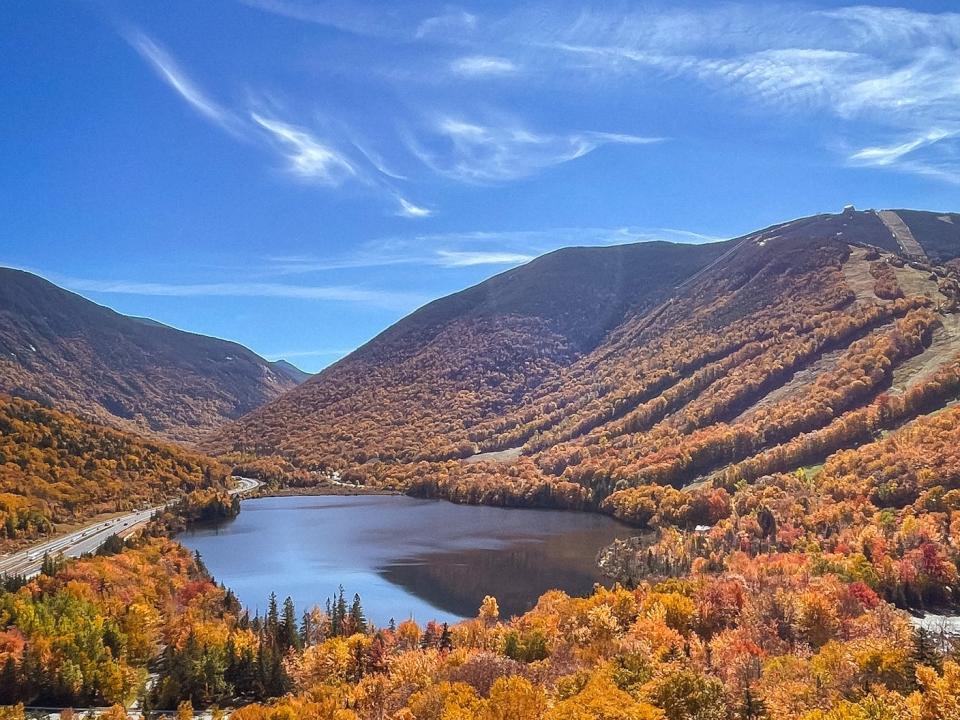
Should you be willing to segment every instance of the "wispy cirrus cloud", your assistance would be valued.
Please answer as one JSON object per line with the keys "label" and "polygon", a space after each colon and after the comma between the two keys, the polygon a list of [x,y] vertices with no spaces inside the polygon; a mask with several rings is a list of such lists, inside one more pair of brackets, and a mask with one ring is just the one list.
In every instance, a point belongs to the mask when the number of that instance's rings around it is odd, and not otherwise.
{"label": "wispy cirrus cloud", "polygon": [[261,11],[292,20],[330,27],[346,32],[361,35],[389,37],[401,34],[404,30],[403,24],[409,22],[393,13],[382,13],[377,8],[360,6],[335,0],[238,0],[243,5]]}
{"label": "wispy cirrus cloud", "polygon": [[[960,126],[960,12],[926,13],[907,8],[856,6],[821,11],[793,3],[767,4],[725,3],[700,7],[655,7],[636,12],[600,8],[569,15],[558,13],[546,20],[535,12],[519,11],[499,28],[513,28],[512,43],[524,45],[540,65],[549,65],[572,82],[630,82],[634,77],[691,78],[715,90],[747,98],[752,109],[794,115],[798,112],[826,114],[845,121],[835,131],[846,134],[846,145],[864,149],[842,158],[852,163],[936,176],[948,180],[960,173],[960,158],[951,139]],[[924,138],[930,127],[952,134],[947,138],[930,142]],[[920,150],[928,157],[922,162],[916,158]]]}
{"label": "wispy cirrus cloud", "polygon": [[148,36],[138,31],[131,31],[127,37],[128,42],[153,68],[164,82],[177,92],[183,100],[202,116],[232,134],[241,134],[241,123],[234,114],[209,97],[180,67],[167,51]]}
{"label": "wispy cirrus cloud", "polygon": [[397,214],[403,217],[414,218],[423,218],[431,216],[434,213],[428,208],[419,206],[411,202],[403,197],[398,195],[396,198],[399,205],[399,209]]}
{"label": "wispy cirrus cloud", "polygon": [[661,241],[692,244],[721,241],[726,238],[672,228],[598,227],[561,227],[533,230],[478,231],[415,234],[380,238],[363,243],[357,250],[347,255],[324,257],[311,255],[275,256],[260,259],[256,264],[265,275],[289,276],[357,269],[397,266],[420,266],[450,269],[484,266],[513,266],[525,263],[550,251],[569,246],[599,246],[638,242]]}
{"label": "wispy cirrus cloud", "polygon": [[[937,178],[960,185],[960,131],[932,130],[893,144],[866,147],[852,153],[849,157],[850,164],[882,168],[894,169]],[[938,152],[937,148],[945,148]]]}
{"label": "wispy cirrus cloud", "polygon": [[606,144],[642,145],[662,142],[663,138],[637,136],[626,134],[594,132],[579,132],[564,134],[538,133],[519,124],[501,125],[487,125],[449,116],[439,118],[432,128],[433,134],[429,145],[411,137],[407,143],[413,153],[430,168],[441,175],[464,182],[477,183],[503,182],[523,178],[541,170],[579,158]]}
{"label": "wispy cirrus cloud", "polygon": [[532,260],[537,256],[528,254],[508,252],[486,251],[471,251],[437,250],[437,264],[446,267],[466,267],[482,265],[516,265],[525,263]]}
{"label": "wispy cirrus cloud", "polygon": [[462,9],[452,8],[443,14],[427,17],[419,22],[414,35],[416,39],[422,39],[430,37],[439,38],[443,40],[456,40],[459,33],[474,31],[478,25],[478,16]]}
{"label": "wispy cirrus cloud", "polygon": [[120,280],[100,280],[55,276],[57,283],[76,291],[110,294],[167,297],[243,297],[276,298],[353,303],[395,310],[411,310],[429,299],[419,294],[389,291],[350,286],[319,286],[258,282],[167,283]]}
{"label": "wispy cirrus cloud", "polygon": [[[629,93],[634,80],[696,81],[715,91],[745,99],[744,108],[782,114],[819,113],[843,120],[834,130],[844,138],[842,144],[824,137],[824,146],[864,148],[907,145],[928,128],[960,130],[960,12],[923,12],[912,8],[861,5],[824,9],[797,2],[762,3],[736,2],[691,4],[649,3],[639,10],[629,4],[579,5],[527,3],[505,12],[487,10],[482,17],[455,6],[425,17],[414,8],[359,9],[335,0],[241,0],[247,4],[279,15],[356,32],[362,30],[422,44],[425,56],[446,65],[447,73],[422,75],[435,84],[440,76],[508,78],[511,83],[553,82],[565,88],[576,87],[584,97],[597,88]],[[446,158],[421,137],[417,155],[445,177],[472,182],[505,181],[520,178],[578,156],[579,134],[557,132],[551,142],[526,144],[509,135],[487,135],[490,151],[481,159],[478,144],[449,124],[445,135],[456,147]],[[925,153],[937,156],[935,175],[948,177],[960,171],[952,141],[925,145]],[[917,163],[912,152],[899,161],[876,166],[928,174],[931,163]],[[449,47],[462,48],[462,54],[450,61]],[[864,165],[863,158],[841,157],[842,161]],[[497,123],[480,124],[488,130],[496,130]]]}
{"label": "wispy cirrus cloud", "polygon": [[921,148],[927,147],[948,138],[955,137],[958,133],[939,130],[934,130],[908,141],[892,145],[867,147],[854,153],[849,157],[853,161],[869,165],[884,166],[892,165]]}
{"label": "wispy cirrus cloud", "polygon": [[202,116],[236,137],[265,143],[284,158],[286,171],[294,177],[330,187],[336,187],[351,179],[356,180],[386,196],[393,198],[399,206],[398,216],[414,219],[427,218],[433,213],[430,209],[412,203],[395,190],[388,179],[404,179],[399,175],[388,171],[380,158],[370,151],[362,148],[354,141],[347,143],[358,151],[362,162],[366,161],[369,172],[364,172],[356,161],[350,158],[348,151],[318,137],[307,128],[255,110],[249,110],[242,114],[231,110],[213,100],[200,86],[185,73],[167,50],[141,31],[132,31],[127,34],[127,40],[141,56],[151,65],[161,78],[177,92],[181,98]]}
{"label": "wispy cirrus cloud", "polygon": [[469,77],[510,75],[516,73],[519,69],[515,63],[507,58],[501,57],[478,55],[473,55],[458,58],[451,63],[451,70],[458,75]]}
{"label": "wispy cirrus cloud", "polygon": [[256,124],[268,132],[272,139],[280,145],[288,163],[288,170],[296,176],[334,186],[339,184],[348,178],[357,176],[357,171],[348,160],[331,147],[323,143],[306,130],[278,120],[264,117],[253,111],[250,116]]}
{"label": "wispy cirrus cloud", "polygon": [[[391,145],[392,158],[386,158],[368,142],[358,142],[356,132],[347,126],[332,133],[320,134],[307,123],[293,121],[281,115],[272,102],[270,111],[250,106],[233,109],[216,101],[180,67],[169,51],[140,31],[130,35],[130,42],[180,97],[205,118],[249,142],[266,145],[283,158],[285,171],[292,177],[335,189],[349,181],[360,183],[391,202],[397,216],[420,221],[433,215],[435,210],[427,204],[410,200],[410,193],[396,184],[413,182],[409,173],[393,169],[403,165],[396,152],[406,150],[405,158],[449,180],[476,184],[506,182],[528,177],[543,170],[581,157],[605,145],[636,145],[654,143],[662,139],[633,134],[585,131],[544,133],[531,130],[523,120],[478,122],[450,116],[428,124],[429,130],[419,136],[408,128],[422,126],[420,117],[395,126],[396,135],[409,140]],[[453,7],[444,13],[416,21],[401,10],[389,11],[390,36],[403,32],[424,42],[460,43],[464,29],[479,30],[478,16]],[[296,0],[241,0],[248,6],[287,18],[334,27],[353,32],[372,24],[371,18],[355,19],[344,5],[334,2],[307,3]],[[472,77],[518,75],[519,66],[505,54],[481,52],[463,55],[451,62],[450,71],[456,75]],[[334,119],[334,125],[347,125]]]}

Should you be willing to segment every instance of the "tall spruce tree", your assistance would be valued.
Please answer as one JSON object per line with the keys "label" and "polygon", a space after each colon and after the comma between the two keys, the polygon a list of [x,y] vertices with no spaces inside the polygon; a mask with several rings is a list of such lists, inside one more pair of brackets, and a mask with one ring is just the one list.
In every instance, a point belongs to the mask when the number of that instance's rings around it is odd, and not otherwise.
{"label": "tall spruce tree", "polygon": [[283,604],[283,608],[278,630],[278,644],[281,650],[298,649],[302,646],[298,632],[295,607],[292,598],[287,596]]}
{"label": "tall spruce tree", "polygon": [[279,627],[279,609],[276,594],[272,592],[268,602],[268,609],[265,621],[264,629],[273,641],[276,641]]}
{"label": "tall spruce tree", "polygon": [[452,635],[450,631],[448,623],[444,622],[442,626],[442,630],[439,641],[439,649],[442,651],[449,651],[453,649]]}
{"label": "tall spruce tree", "polygon": [[12,654],[9,654],[0,672],[0,705],[13,705],[24,698],[21,695],[21,684],[19,676],[17,664]]}
{"label": "tall spruce tree", "polygon": [[349,613],[350,633],[357,633],[366,634],[368,629],[367,622],[362,606],[359,594],[355,594],[351,606]]}
{"label": "tall spruce tree", "polygon": [[310,645],[314,636],[314,631],[313,622],[310,611],[306,610],[303,614],[300,629],[300,639],[301,647],[306,647]]}

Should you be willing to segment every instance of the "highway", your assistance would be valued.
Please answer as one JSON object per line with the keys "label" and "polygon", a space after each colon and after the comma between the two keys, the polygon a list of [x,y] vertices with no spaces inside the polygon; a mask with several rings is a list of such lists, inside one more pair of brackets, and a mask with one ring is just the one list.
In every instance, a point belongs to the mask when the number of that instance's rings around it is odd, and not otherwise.
{"label": "highway", "polygon": [[[178,501],[172,500],[167,504],[136,511],[108,520],[99,521],[66,535],[45,541],[13,554],[0,557],[0,575],[23,575],[31,577],[39,573],[45,554],[54,557],[62,553],[66,557],[78,557],[86,553],[95,552],[110,536],[115,534],[126,536],[136,528],[148,522],[154,513]],[[236,477],[237,486],[227,491],[232,495],[245,494],[259,487],[261,483],[255,479]]]}

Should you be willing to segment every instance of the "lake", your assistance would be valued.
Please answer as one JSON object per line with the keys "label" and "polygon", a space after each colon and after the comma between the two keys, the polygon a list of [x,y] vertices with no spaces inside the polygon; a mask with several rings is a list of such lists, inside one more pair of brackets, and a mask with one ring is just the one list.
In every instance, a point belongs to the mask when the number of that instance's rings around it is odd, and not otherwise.
{"label": "lake", "polygon": [[603,580],[594,563],[597,552],[616,538],[628,537],[636,531],[603,515],[571,512],[458,505],[447,502],[390,495],[304,496],[263,498],[244,501],[238,518],[210,527],[194,528],[177,538],[191,550],[198,550],[211,573],[235,592],[245,606],[262,614],[270,592],[294,598],[299,612],[315,604],[322,606],[342,584],[349,598],[359,592],[368,617],[380,626],[411,617],[422,623],[432,619],[451,622],[474,616],[486,593],[498,598],[502,617],[521,613],[532,607],[543,592],[554,587],[572,594],[589,594],[594,584]]}

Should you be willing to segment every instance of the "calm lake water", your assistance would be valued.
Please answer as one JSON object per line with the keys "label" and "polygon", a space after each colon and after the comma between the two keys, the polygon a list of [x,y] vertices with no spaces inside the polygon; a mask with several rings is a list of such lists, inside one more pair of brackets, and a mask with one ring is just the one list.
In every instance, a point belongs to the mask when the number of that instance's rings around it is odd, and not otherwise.
{"label": "calm lake water", "polygon": [[232,588],[247,608],[263,611],[270,592],[293,597],[299,612],[315,604],[322,605],[342,583],[349,597],[359,592],[368,616],[379,625],[386,625],[390,618],[451,621],[474,616],[485,594],[497,596],[503,617],[529,610],[544,591],[555,587],[572,594],[586,594],[602,579],[594,564],[597,552],[615,538],[631,536],[631,529],[604,516],[583,513],[467,506],[403,496],[365,496],[311,496],[266,498],[244,501],[238,518],[216,526],[191,530],[178,537],[185,546],[198,551],[217,580]]}

